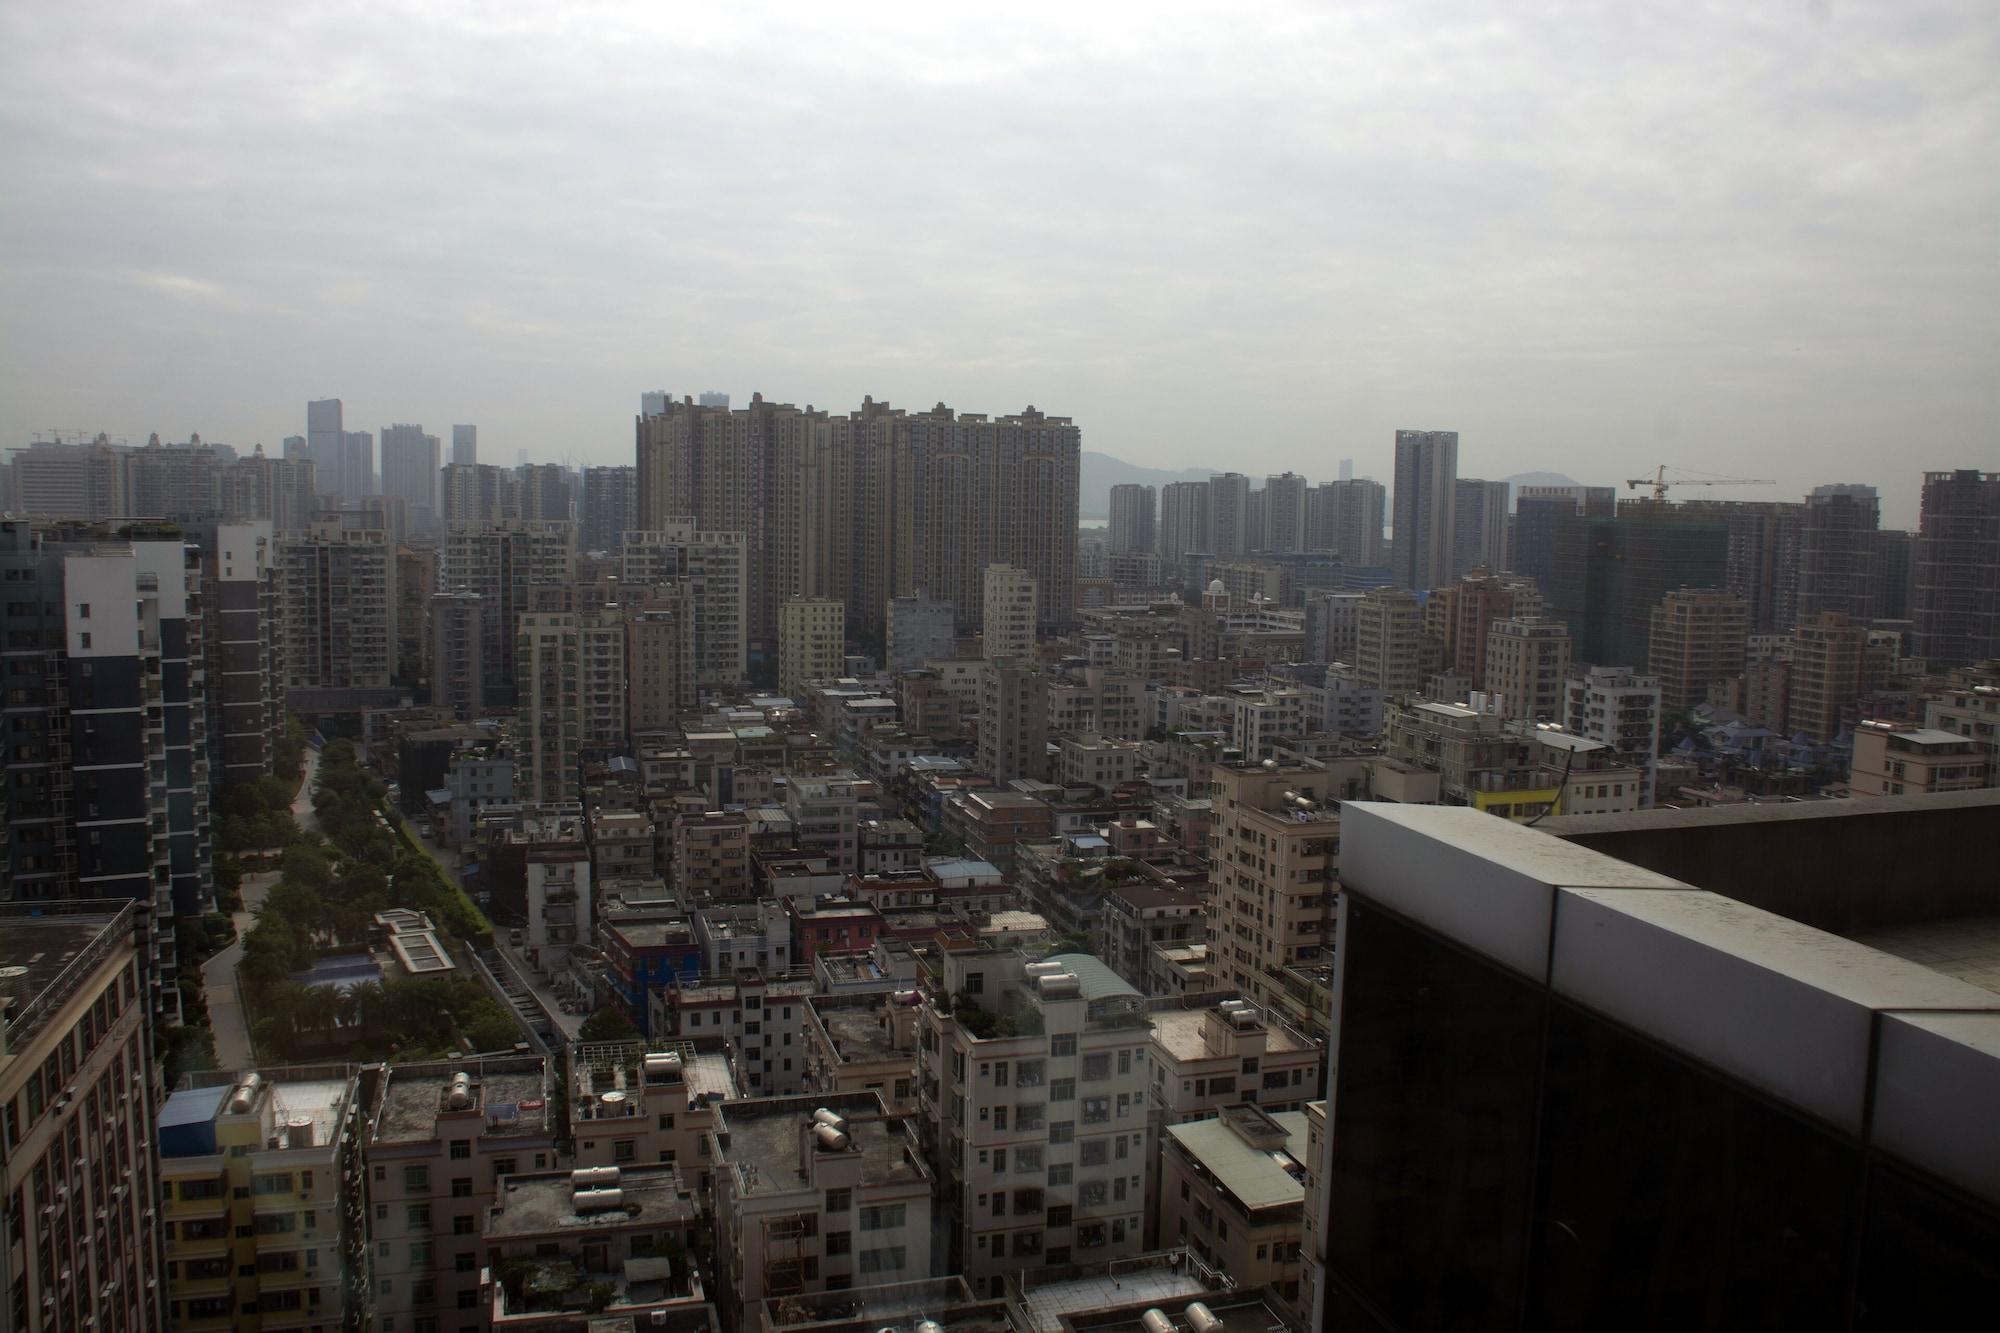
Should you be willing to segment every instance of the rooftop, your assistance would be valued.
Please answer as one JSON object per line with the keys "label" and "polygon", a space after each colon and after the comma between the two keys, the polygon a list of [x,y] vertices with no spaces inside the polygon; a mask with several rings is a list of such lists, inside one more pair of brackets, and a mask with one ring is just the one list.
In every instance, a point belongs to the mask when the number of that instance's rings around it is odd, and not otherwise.
{"label": "rooftop", "polygon": [[622,1167],[616,1187],[621,1196],[619,1207],[578,1213],[574,1203],[575,1187],[569,1170],[513,1175],[505,1178],[505,1185],[489,1213],[483,1234],[488,1242],[540,1237],[581,1238],[589,1233],[636,1226],[649,1228],[693,1222],[699,1212],[674,1165],[651,1164]]}
{"label": "rooftop", "polygon": [[862,1156],[861,1186],[870,1187],[921,1182],[927,1177],[912,1155],[912,1142],[900,1117],[886,1117],[876,1091],[857,1093],[825,1094],[728,1102],[723,1105],[716,1134],[727,1137],[722,1157],[742,1175],[744,1194],[792,1192],[809,1188],[802,1157],[804,1133],[816,1109],[826,1108],[848,1118],[849,1153]]}
{"label": "rooftop", "polygon": [[815,1001],[812,1006],[843,1062],[858,1063],[904,1059],[914,1060],[914,1051],[897,1049],[890,1035],[881,1003],[855,1004]]}
{"label": "rooftop", "polygon": [[[218,1121],[230,1116],[255,1115],[266,1135],[286,1132],[295,1122],[310,1120],[313,1146],[330,1152],[339,1139],[347,1095],[352,1085],[351,1070],[348,1066],[297,1066],[275,1068],[258,1073],[260,1082],[247,1112],[231,1111],[231,1099],[242,1080],[239,1074],[211,1070],[188,1076],[162,1107],[158,1122],[159,1130]],[[162,1158],[183,1155],[175,1146],[193,1146],[193,1139],[162,1133],[160,1142]],[[205,1156],[214,1152],[212,1138],[205,1143]]]}
{"label": "rooftop", "polygon": [[5,1020],[16,1041],[36,1031],[85,979],[89,971],[122,940],[130,940],[132,905],[127,903],[85,904],[107,910],[64,915],[12,908],[0,914],[0,969],[22,969],[6,973],[14,982],[6,992],[14,1000]]}
{"label": "rooftop", "polygon": [[483,1112],[485,1136],[528,1137],[552,1133],[547,1068],[542,1056],[444,1061],[389,1066],[385,1073],[373,1120],[371,1139],[376,1144],[413,1143],[438,1139],[437,1122],[439,1114],[451,1114],[447,1101],[453,1074],[462,1071],[472,1075],[472,1106]]}
{"label": "rooftop", "polygon": [[[1247,1209],[1269,1208],[1301,1203],[1304,1195],[1304,1166],[1307,1150],[1306,1116],[1301,1110],[1268,1115],[1249,1107],[1228,1107],[1220,1118],[1169,1125],[1166,1133]],[[1250,1112],[1284,1132],[1283,1140],[1274,1146],[1261,1146],[1246,1139],[1231,1118],[1237,1112]],[[1264,1126],[1251,1126],[1253,1133]]]}
{"label": "rooftop", "polygon": [[[1154,1026],[1154,1039],[1179,1061],[1195,1061],[1211,1058],[1229,1058],[1211,1050],[1203,1034],[1208,1008],[1176,1008],[1152,1011],[1151,1016]],[[1265,1050],[1266,1057],[1311,1049],[1283,1022],[1273,1022],[1268,1014],[1259,1014],[1268,1035]]]}
{"label": "rooftop", "polygon": [[[1033,1333],[1062,1333],[1065,1317],[1083,1312],[1135,1306],[1142,1310],[1153,1305],[1179,1306],[1204,1296],[1211,1290],[1203,1269],[1185,1262],[1182,1251],[1127,1260],[1114,1275],[1108,1266],[1082,1271],[1071,1268],[1025,1272],[1019,1276],[1021,1326]],[[1267,1333],[1269,1325],[1258,1327],[1253,1333]]]}

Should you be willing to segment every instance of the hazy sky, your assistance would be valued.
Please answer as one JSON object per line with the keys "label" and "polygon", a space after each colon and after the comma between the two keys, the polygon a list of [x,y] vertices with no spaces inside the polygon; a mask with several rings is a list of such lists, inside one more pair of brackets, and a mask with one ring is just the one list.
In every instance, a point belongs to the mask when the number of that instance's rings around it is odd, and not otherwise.
{"label": "hazy sky", "polygon": [[1912,522],[1920,470],[2000,462],[2000,5],[1957,3],[1211,5],[757,6],[167,4],[13,0],[0,20],[0,444],[55,427],[269,445],[303,429],[307,397],[342,396],[350,428],[477,421],[484,457],[628,461],[639,391],[720,389],[846,409],[865,395],[999,412],[1029,404],[1077,418],[1087,445],[1135,461],[1331,476],[1340,456],[1385,479],[1395,426],[1458,428],[1466,476],[1549,468],[1601,483],[1668,463],[1783,482],[1717,496],[1796,495],[1818,481],[1875,481],[1895,522]]}

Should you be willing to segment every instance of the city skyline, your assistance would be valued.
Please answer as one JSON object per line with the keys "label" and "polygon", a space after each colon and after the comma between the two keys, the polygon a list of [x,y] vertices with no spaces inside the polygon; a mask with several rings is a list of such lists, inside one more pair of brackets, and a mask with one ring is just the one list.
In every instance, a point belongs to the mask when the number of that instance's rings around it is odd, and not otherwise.
{"label": "city skyline", "polygon": [[[203,11],[11,10],[0,28],[10,174],[38,182],[0,215],[0,326],[16,353],[0,371],[0,440],[58,427],[210,437],[275,451],[307,396],[342,393],[356,421],[480,421],[493,459],[522,447],[585,464],[622,461],[637,388],[756,390],[795,402],[1032,403],[1089,424],[1093,448],[1134,461],[1328,477],[1341,456],[1383,478],[1394,428],[1457,428],[1484,477],[1551,468],[1593,481],[1642,475],[1657,464],[1778,478],[1782,496],[1831,480],[1876,480],[1889,523],[1913,521],[1920,471],[1973,463],[2000,410],[1991,376],[2000,286],[1989,163],[2000,158],[2000,117],[1983,90],[2000,53],[2000,16],[1986,6],[1869,11],[1810,6],[1781,15],[1477,15],[1466,9],[1277,11],[1249,26],[1193,14],[1137,32],[1112,15],[1025,11],[999,30],[953,15],[717,17],[696,25],[617,10],[575,26],[424,13],[384,46],[379,24],[324,10],[267,29]],[[294,222],[308,163],[317,188],[400,201],[392,232],[359,209]],[[989,181],[1019,179],[1028,149],[1063,218],[989,207]],[[640,151],[697,164],[716,188],[694,196],[630,169]],[[301,98],[294,73],[307,56],[356,95]],[[787,84],[813,89],[804,103],[758,104],[731,90]],[[1867,475],[1890,449],[1913,456],[1899,477]]]}

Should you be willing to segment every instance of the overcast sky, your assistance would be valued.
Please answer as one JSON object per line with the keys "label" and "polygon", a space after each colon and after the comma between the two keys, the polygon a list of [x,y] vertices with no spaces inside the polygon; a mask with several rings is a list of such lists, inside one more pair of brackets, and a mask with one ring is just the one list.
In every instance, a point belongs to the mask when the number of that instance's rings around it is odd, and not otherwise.
{"label": "overcast sky", "polygon": [[350,428],[476,421],[486,460],[628,461],[639,391],[719,389],[847,409],[864,396],[993,412],[1034,405],[1078,420],[1087,445],[1138,462],[1332,475],[1341,456],[1385,480],[1396,426],[1459,429],[1464,476],[1549,468],[1601,483],[1667,464],[1782,482],[1716,496],[1795,496],[1819,481],[1878,483],[1891,521],[1912,523],[1920,470],[2000,462],[2000,4],[1965,3],[1180,5],[814,6],[328,6],[14,1],[0,7],[0,436],[11,447],[53,427],[269,445],[303,429],[307,397],[343,397]]}

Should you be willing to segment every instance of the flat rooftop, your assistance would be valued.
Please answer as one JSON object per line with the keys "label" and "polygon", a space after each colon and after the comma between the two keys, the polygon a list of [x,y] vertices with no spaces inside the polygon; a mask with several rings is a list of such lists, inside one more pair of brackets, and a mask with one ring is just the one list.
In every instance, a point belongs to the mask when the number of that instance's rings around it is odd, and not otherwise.
{"label": "flat rooftop", "polygon": [[[1221,1321],[1221,1333],[1264,1333],[1288,1326],[1283,1315],[1263,1297],[1260,1289],[1196,1295],[1186,1299],[1161,1303],[1163,1311],[1176,1318],[1177,1326],[1186,1327],[1185,1306],[1198,1299]],[[1134,1305],[1128,1301],[1115,1308],[1095,1315],[1083,1312],[1069,1321],[1072,1328],[1097,1333],[1145,1333],[1141,1318],[1146,1307]]]}
{"label": "flat rooftop", "polygon": [[[1206,1297],[1209,1287],[1190,1265],[1159,1265],[1122,1270],[1114,1276],[1106,1269],[1027,1287],[1022,1291],[1021,1312],[1025,1325],[1036,1333],[1062,1333],[1065,1316],[1092,1311],[1136,1306],[1130,1328],[1139,1330],[1138,1315],[1151,1306],[1179,1306]],[[1244,1333],[1265,1333],[1279,1321],[1274,1321]]]}
{"label": "flat rooftop", "polygon": [[722,1156],[745,1176],[745,1194],[785,1193],[807,1189],[810,1183],[803,1167],[804,1131],[818,1108],[831,1109],[849,1118],[850,1152],[862,1157],[861,1184],[869,1187],[919,1182],[927,1178],[911,1157],[911,1143],[901,1118],[883,1117],[879,1097],[870,1092],[759,1099],[726,1103],[722,1108],[718,1130],[727,1132],[729,1143]]}
{"label": "flat rooftop", "polygon": [[904,1058],[914,1061],[914,1051],[898,1051],[894,1045],[884,1021],[881,1004],[858,1005],[815,1004],[814,1009],[843,1062],[866,1063]]}
{"label": "flat rooftop", "polygon": [[30,916],[9,914],[0,917],[0,968],[25,968],[14,989],[18,1015],[49,989],[70,965],[78,960],[116,918],[113,913],[65,916]]}
{"label": "flat rooftop", "polygon": [[418,1065],[390,1066],[384,1078],[375,1113],[372,1141],[379,1144],[413,1143],[437,1140],[437,1118],[444,1112],[452,1074],[460,1069],[472,1076],[473,1104],[484,1113],[484,1137],[529,1137],[550,1134],[552,1124],[547,1073],[540,1057],[518,1057],[499,1061],[428,1062]]}
{"label": "flat rooftop", "polygon": [[574,1205],[575,1190],[568,1170],[509,1176],[488,1216],[483,1235],[489,1241],[545,1237],[571,1238],[628,1227],[654,1227],[692,1222],[698,1215],[697,1207],[674,1165],[624,1166],[616,1187],[621,1193],[621,1208],[578,1213]]}
{"label": "flat rooftop", "polygon": [[1957,918],[1855,932],[1854,941],[2000,994],[2000,914]]}
{"label": "flat rooftop", "polygon": [[[1214,1053],[1203,1035],[1204,1017],[1210,1010],[1206,1008],[1184,1009],[1175,1008],[1152,1011],[1148,1015],[1153,1023],[1154,1039],[1177,1059],[1187,1061],[1234,1058],[1227,1053]],[[1309,1050],[1284,1024],[1272,1022],[1267,1012],[1258,1015],[1268,1034],[1265,1051],[1266,1057]]]}

